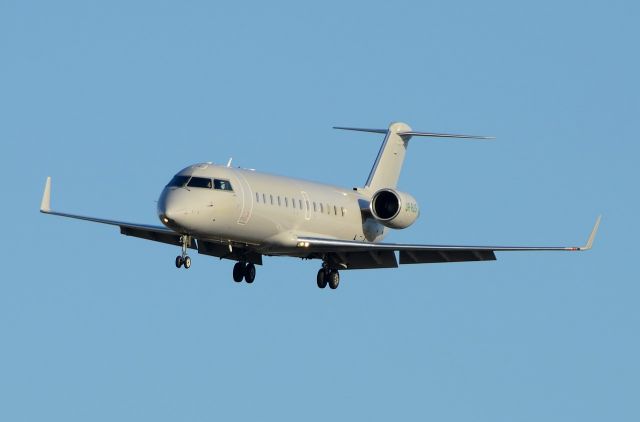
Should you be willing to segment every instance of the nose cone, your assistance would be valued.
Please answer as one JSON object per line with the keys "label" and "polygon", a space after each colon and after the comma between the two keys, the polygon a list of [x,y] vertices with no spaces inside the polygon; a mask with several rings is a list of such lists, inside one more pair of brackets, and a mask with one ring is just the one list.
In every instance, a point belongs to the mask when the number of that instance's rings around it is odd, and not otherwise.
{"label": "nose cone", "polygon": [[165,187],[161,194],[157,203],[157,208],[158,216],[162,223],[166,225],[169,223],[170,219],[169,215],[168,215],[170,207],[168,201],[168,193],[169,189]]}
{"label": "nose cone", "polygon": [[174,230],[180,231],[183,227],[182,221],[187,212],[184,206],[184,194],[180,188],[165,188],[162,192],[158,201],[157,211],[160,221],[166,226]]}

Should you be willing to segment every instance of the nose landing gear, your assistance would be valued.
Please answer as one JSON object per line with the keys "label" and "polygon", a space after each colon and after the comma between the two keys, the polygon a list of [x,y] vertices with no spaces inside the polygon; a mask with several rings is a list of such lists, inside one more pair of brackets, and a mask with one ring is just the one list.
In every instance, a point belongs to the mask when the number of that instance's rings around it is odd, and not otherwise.
{"label": "nose landing gear", "polygon": [[187,248],[191,241],[190,236],[184,235],[180,237],[181,246],[182,250],[181,255],[178,255],[175,260],[175,264],[177,268],[184,266],[185,269],[189,269],[191,266],[191,258],[187,254]]}

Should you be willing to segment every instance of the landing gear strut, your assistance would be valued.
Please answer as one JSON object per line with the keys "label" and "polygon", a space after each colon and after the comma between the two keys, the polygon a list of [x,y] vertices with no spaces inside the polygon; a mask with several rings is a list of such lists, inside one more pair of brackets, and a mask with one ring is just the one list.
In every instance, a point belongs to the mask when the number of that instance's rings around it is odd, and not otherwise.
{"label": "landing gear strut", "polygon": [[191,258],[187,254],[187,248],[191,241],[191,237],[183,234],[180,238],[181,246],[181,255],[178,255],[175,260],[175,264],[177,268],[184,266],[185,269],[189,269],[191,265]]}
{"label": "landing gear strut", "polygon": [[247,283],[251,284],[255,280],[256,272],[256,266],[252,263],[241,262],[237,262],[234,266],[233,271],[233,278],[235,282],[240,282],[244,279]]}

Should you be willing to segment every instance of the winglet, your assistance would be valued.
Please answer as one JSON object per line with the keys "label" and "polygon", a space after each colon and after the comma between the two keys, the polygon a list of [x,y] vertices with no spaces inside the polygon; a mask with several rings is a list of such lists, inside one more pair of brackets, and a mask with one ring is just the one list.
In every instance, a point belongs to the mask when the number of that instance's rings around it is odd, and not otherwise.
{"label": "winglet", "polygon": [[46,213],[50,212],[51,210],[50,201],[51,203],[51,177],[47,177],[45,186],[42,198],[40,209],[41,212]]}
{"label": "winglet", "polygon": [[598,230],[601,219],[601,215],[599,216],[598,216],[591,232],[588,239],[586,244],[578,249],[582,251],[591,249],[597,232]]}

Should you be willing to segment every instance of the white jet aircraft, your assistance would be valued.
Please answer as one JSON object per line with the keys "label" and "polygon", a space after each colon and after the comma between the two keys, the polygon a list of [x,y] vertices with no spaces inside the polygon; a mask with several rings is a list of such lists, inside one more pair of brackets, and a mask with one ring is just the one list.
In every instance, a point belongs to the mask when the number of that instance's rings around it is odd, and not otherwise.
{"label": "white jet aircraft", "polygon": [[256,265],[262,265],[262,256],[287,256],[305,259],[318,259],[323,262],[317,274],[318,288],[337,288],[340,280],[339,270],[398,267],[397,252],[401,264],[496,260],[494,251],[583,251],[591,248],[600,222],[598,218],[585,245],[576,247],[431,245],[386,243],[380,242],[390,229],[408,228],[419,216],[419,205],[411,195],[396,189],[409,141],[413,136],[447,138],[492,139],[479,136],[415,132],[406,123],[392,123],[387,129],[335,128],[340,129],[385,134],[384,140],[365,186],[351,189],[237,168],[207,163],[192,165],[178,172],[163,189],[157,205],[158,216],[164,226],[130,223],[53,211],[51,207],[51,177],[47,178],[40,209],[43,213],[119,226],[121,234],[181,246],[181,254],[175,258],[175,267],[188,269],[192,264],[187,249],[195,249],[201,254],[237,261],[233,268],[233,281],[253,283],[256,273]]}

